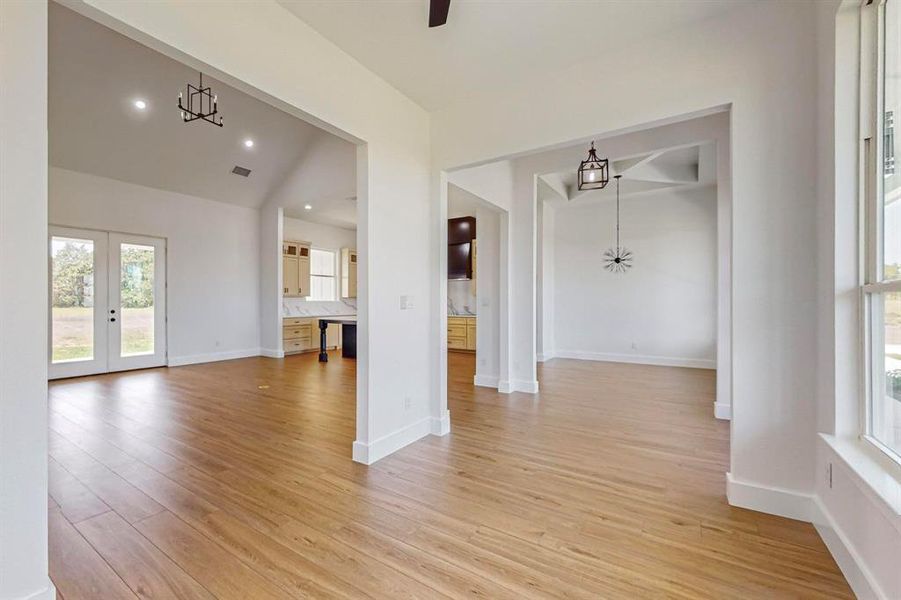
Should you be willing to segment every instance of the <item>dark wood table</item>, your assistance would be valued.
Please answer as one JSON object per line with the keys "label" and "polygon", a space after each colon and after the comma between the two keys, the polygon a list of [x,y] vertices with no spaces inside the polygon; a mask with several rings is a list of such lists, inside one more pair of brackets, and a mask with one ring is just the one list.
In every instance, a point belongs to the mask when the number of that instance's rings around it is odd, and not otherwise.
{"label": "dark wood table", "polygon": [[327,347],[327,328],[329,324],[337,324],[341,325],[342,333],[342,357],[347,358],[356,358],[356,322],[357,320],[355,316],[344,316],[346,317],[319,318],[320,338],[320,345],[319,362],[328,362]]}

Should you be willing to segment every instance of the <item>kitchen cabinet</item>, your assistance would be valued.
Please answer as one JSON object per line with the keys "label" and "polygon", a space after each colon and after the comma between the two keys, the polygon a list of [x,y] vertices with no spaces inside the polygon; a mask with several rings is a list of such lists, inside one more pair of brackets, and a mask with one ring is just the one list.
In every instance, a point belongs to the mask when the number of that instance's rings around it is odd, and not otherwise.
{"label": "kitchen cabinet", "polygon": [[310,293],[311,280],[310,273],[310,244],[303,242],[295,242],[285,241],[283,245],[283,296],[288,297],[307,297]]}
{"label": "kitchen cabinet", "polygon": [[468,351],[472,352],[476,350],[476,316],[448,316],[447,333],[447,346],[449,350]]}
{"label": "kitchen cabinet", "polygon": [[[319,351],[320,336],[319,319],[310,317],[288,317],[283,319],[282,325],[283,329],[283,350],[286,354],[313,351]],[[340,347],[341,331],[338,325],[330,324],[327,329],[326,346],[330,349]]]}
{"label": "kitchen cabinet", "polygon": [[349,248],[341,248],[341,298],[357,298],[357,252]]}
{"label": "kitchen cabinet", "polygon": [[299,259],[295,256],[283,256],[283,292],[284,296],[299,296]]}
{"label": "kitchen cabinet", "polygon": [[476,237],[476,219],[470,216],[448,219],[448,280],[474,280],[474,241]]}
{"label": "kitchen cabinet", "polygon": [[283,321],[283,349],[285,353],[301,352],[315,349],[318,345],[318,337],[314,338],[313,331],[314,319],[310,318],[285,318]]}

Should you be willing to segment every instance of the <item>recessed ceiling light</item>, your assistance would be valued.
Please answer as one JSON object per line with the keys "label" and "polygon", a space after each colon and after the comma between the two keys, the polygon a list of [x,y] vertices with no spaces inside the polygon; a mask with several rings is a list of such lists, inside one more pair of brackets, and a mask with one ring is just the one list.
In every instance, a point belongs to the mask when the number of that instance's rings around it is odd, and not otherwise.
{"label": "recessed ceiling light", "polygon": [[254,146],[254,141],[251,139],[247,139],[243,142],[245,146],[245,147],[250,148]]}
{"label": "recessed ceiling light", "polygon": [[137,109],[142,110],[146,109],[147,105],[146,101],[145,101],[141,99],[138,99],[134,101],[134,105]]}
{"label": "recessed ceiling light", "polygon": [[304,205],[304,209],[307,210],[312,210],[313,207],[309,204],[305,204],[307,205]]}

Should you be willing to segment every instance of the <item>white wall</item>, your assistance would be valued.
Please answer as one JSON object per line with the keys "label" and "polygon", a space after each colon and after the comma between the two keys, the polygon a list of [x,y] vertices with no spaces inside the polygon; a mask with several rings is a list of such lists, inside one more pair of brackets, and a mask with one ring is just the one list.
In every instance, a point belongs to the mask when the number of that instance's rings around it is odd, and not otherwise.
{"label": "white wall", "polygon": [[289,217],[285,217],[283,227],[283,240],[311,242],[312,247],[329,250],[339,250],[346,247],[356,250],[356,231],[307,221]]}
{"label": "white wall", "polygon": [[538,268],[537,295],[539,315],[537,326],[537,353],[536,360],[541,363],[553,357],[556,346],[554,318],[555,314],[555,249],[556,209],[548,202],[539,200],[538,215],[538,241],[539,245],[538,258]]}
{"label": "white wall", "polygon": [[[47,480],[47,165],[47,6],[44,2],[0,2],[0,193],[0,599],[50,600],[56,595],[48,576]],[[29,98],[27,109],[22,108],[22,98]]]}
{"label": "white wall", "polygon": [[260,350],[259,258],[260,250],[260,211],[252,209],[57,168],[51,168],[49,186],[49,221],[54,225],[132,233],[167,239],[167,278],[168,356],[170,365],[257,355]]}
{"label": "white wall", "polygon": [[260,250],[259,254],[260,274],[259,299],[260,303],[260,338],[261,354],[268,357],[279,358],[284,356],[282,335],[283,331],[282,326],[282,267],[283,209],[275,204],[266,203],[260,209]]}
{"label": "white wall", "polygon": [[592,201],[556,208],[555,215],[553,262],[554,280],[553,288],[555,356],[668,365],[714,368],[716,353],[717,274],[716,187],[707,187],[681,191],[663,191],[624,197],[621,202],[621,243],[634,253],[633,267],[623,275],[606,271],[600,259],[606,249],[614,246],[615,200]]}
{"label": "white wall", "polygon": [[[732,261],[733,409],[731,459],[732,479],[760,488],[777,488],[807,495],[814,485],[815,353],[810,351],[816,341],[815,280],[815,177],[816,117],[816,23],[811,2],[750,4],[716,17],[607,54],[603,62],[579,63],[549,79],[539,95],[532,90],[512,88],[500,94],[476,95],[466,102],[433,114],[433,161],[436,168],[450,169],[615,131],[727,105],[731,106],[733,216]],[[516,350],[534,348],[534,303],[535,210],[532,185],[516,185],[512,210],[514,329],[526,338],[513,341]],[[523,357],[514,358],[515,378],[528,378],[535,365]],[[592,78],[580,76],[590,67]]]}
{"label": "white wall", "polygon": [[499,377],[500,349],[500,311],[499,306],[500,282],[500,215],[497,211],[487,207],[476,208],[477,229],[477,249],[476,298],[472,308],[477,311],[477,331],[475,384],[497,388]]}

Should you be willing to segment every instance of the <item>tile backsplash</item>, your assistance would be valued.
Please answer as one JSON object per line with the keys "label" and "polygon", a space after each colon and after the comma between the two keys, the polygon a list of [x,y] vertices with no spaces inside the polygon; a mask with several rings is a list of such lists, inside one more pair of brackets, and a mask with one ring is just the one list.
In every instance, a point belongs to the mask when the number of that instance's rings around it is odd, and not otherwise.
{"label": "tile backsplash", "polygon": [[448,301],[448,308],[449,314],[476,314],[477,299],[473,291],[474,286],[470,280],[449,280],[447,285]]}

